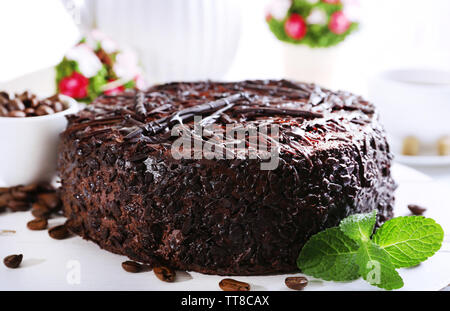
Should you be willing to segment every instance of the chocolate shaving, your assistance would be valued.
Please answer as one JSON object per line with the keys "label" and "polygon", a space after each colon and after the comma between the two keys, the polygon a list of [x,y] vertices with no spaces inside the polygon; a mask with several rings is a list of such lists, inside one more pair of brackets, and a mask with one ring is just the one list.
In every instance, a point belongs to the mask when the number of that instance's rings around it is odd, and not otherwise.
{"label": "chocolate shaving", "polygon": [[247,82],[242,84],[247,88],[262,91],[266,91],[270,93],[271,94],[278,94],[282,93],[284,95],[288,95],[303,99],[307,98],[309,97],[309,93],[305,91],[291,88],[274,86],[255,84],[249,83]]}
{"label": "chocolate shaving", "polygon": [[302,117],[307,118],[319,118],[323,117],[323,114],[306,110],[300,109],[288,109],[284,108],[266,107],[255,107],[241,106],[234,109],[233,113],[238,114],[246,114],[251,113],[254,115],[270,116],[271,115],[285,115]]}
{"label": "chocolate shaving", "polygon": [[144,117],[147,115],[147,111],[145,107],[145,95],[142,91],[138,91],[135,96],[135,109],[138,114]]}
{"label": "chocolate shaving", "polygon": [[74,125],[69,128],[62,134],[66,135],[70,135],[74,133],[75,132],[85,129],[86,127],[90,127],[94,126],[112,124],[117,123],[117,121],[121,121],[123,118],[123,116],[115,116],[111,117],[107,117],[100,119],[94,119],[75,125]]}
{"label": "chocolate shaving", "polygon": [[214,112],[243,98],[246,97],[243,93],[239,93],[233,95],[200,105],[194,106],[180,110],[172,114],[171,116],[162,118],[148,123],[132,132],[125,137],[125,139],[130,139],[135,137],[141,134],[145,131],[149,135],[155,135],[161,132],[167,128],[174,125],[178,122],[181,124],[190,120],[196,115],[202,115],[208,113]]}
{"label": "chocolate shaving", "polygon": [[89,131],[85,133],[77,134],[78,138],[83,139],[89,138],[95,136],[102,134],[103,134],[111,132],[111,128],[104,128],[106,129],[101,129],[93,131]]}

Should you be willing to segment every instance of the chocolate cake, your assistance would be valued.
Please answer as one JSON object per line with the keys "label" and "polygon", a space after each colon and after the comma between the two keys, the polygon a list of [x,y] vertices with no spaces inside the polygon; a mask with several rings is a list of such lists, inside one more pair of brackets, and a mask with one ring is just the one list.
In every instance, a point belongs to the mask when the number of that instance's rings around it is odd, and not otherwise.
{"label": "chocolate cake", "polygon": [[[223,275],[256,275],[296,271],[296,259],[303,245],[314,234],[326,228],[335,226],[348,215],[377,209],[379,224],[392,216],[395,185],[390,172],[392,156],[374,106],[358,96],[343,91],[335,92],[314,85],[281,80],[277,81],[246,81],[234,83],[199,82],[156,85],[144,92],[139,91],[101,97],[79,113],[68,117],[68,127],[62,135],[58,163],[62,184],[61,193],[68,227],[73,232],[109,251],[127,256],[133,260],[154,265],[167,265],[176,269]],[[237,148],[225,159],[195,157],[198,147],[206,145],[208,132],[198,135],[193,118],[201,115],[200,128],[226,129],[226,125],[243,126],[278,125],[278,140],[273,139],[272,130],[265,136],[279,160],[274,169],[262,169],[262,164],[268,161],[259,153],[243,153]],[[183,151],[194,158],[175,158],[170,149],[179,137],[172,136],[172,130],[181,124],[188,137],[200,145],[191,148],[183,147]],[[233,141],[250,150],[250,133]],[[224,140],[218,139],[214,145],[228,148]]]}

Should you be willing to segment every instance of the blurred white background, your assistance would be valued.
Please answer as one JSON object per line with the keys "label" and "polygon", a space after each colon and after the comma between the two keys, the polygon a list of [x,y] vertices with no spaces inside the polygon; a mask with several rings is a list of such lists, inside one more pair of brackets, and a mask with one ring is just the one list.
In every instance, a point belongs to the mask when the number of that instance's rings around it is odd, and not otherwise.
{"label": "blurred white background", "polygon": [[[409,67],[420,67],[450,69],[450,40],[446,40],[450,27],[450,1],[446,0],[376,0],[346,0],[353,6],[361,24],[358,32],[350,36],[342,45],[343,54],[338,63],[339,71],[339,81],[337,87],[367,95],[367,78],[380,71],[387,69]],[[56,64],[61,56],[61,49],[67,49],[68,44],[74,40],[73,30],[67,22],[67,17],[54,4],[60,0],[41,0],[38,7],[34,0],[17,0],[13,1],[1,1],[0,8],[3,16],[0,20],[0,36],[4,38],[0,52],[1,82],[15,77],[18,73],[22,74]],[[246,0],[239,2],[242,20],[242,24],[238,50],[230,68],[223,78],[229,80],[236,80],[248,78],[278,78],[283,76],[283,43],[277,40],[269,30],[265,20],[266,8],[269,0]],[[69,10],[74,4],[81,5],[82,11],[73,13],[82,30],[94,25],[92,3],[88,0],[63,0]],[[33,88],[44,88],[44,80],[41,85],[33,85]],[[113,7],[115,1],[106,1]],[[117,24],[127,22],[118,20]]]}

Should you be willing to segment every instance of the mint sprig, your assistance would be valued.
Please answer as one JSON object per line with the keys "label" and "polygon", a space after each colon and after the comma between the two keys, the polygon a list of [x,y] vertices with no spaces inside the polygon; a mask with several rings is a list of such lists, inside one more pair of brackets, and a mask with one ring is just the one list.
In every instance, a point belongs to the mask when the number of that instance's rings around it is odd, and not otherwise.
{"label": "mint sprig", "polygon": [[358,267],[355,260],[358,249],[358,244],[343,233],[337,228],[331,228],[315,235],[307,242],[299,256],[297,262],[302,271],[308,271],[310,274],[322,279],[332,281],[349,281],[359,278]]}
{"label": "mint sprig", "polygon": [[297,264],[304,274],[330,281],[350,281],[361,277],[372,285],[388,290],[397,289],[403,287],[403,281],[396,268],[414,266],[434,255],[441,247],[444,235],[442,227],[433,220],[422,216],[413,216],[399,217],[389,220],[380,227],[372,237],[376,220],[376,210],[369,213],[352,215],[341,221],[339,227],[329,228],[313,236],[304,246],[297,260]]}
{"label": "mint sprig", "polygon": [[443,239],[444,233],[440,225],[432,219],[421,216],[408,216],[404,217],[397,217],[385,223],[376,233],[372,240],[390,255],[391,261],[396,268],[409,267],[417,265],[431,256],[440,249]]}

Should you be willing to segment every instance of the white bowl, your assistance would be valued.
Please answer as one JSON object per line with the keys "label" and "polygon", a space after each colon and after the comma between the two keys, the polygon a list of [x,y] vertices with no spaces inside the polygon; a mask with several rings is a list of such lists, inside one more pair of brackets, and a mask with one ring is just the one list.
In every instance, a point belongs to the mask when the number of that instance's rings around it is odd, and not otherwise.
{"label": "white bowl", "polygon": [[0,186],[7,187],[18,185],[26,185],[34,182],[49,181],[54,177],[56,170],[56,163],[57,147],[59,139],[59,134],[65,129],[67,124],[66,115],[74,113],[78,111],[78,105],[76,101],[69,97],[61,95],[61,99],[66,106],[65,110],[54,114],[34,117],[18,118],[0,117]]}
{"label": "white bowl", "polygon": [[387,71],[382,73],[372,79],[369,84],[369,99],[378,107],[381,116],[381,120],[392,139],[400,143],[404,137],[411,135],[416,136],[423,145],[434,145],[441,136],[450,135],[450,72],[436,70],[412,69]]}

